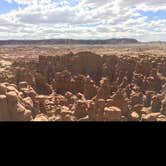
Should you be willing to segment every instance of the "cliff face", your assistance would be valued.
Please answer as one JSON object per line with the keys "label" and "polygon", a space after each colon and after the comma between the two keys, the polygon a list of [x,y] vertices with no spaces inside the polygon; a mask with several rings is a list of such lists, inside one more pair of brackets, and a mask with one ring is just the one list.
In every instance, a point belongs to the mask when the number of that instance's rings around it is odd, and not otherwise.
{"label": "cliff face", "polygon": [[95,45],[112,44],[135,44],[140,43],[137,40],[133,39],[126,38],[122,38],[120,39],[116,39],[100,40],[81,40],[65,39],[59,39],[43,40],[2,40],[0,41],[0,45],[35,45],[33,44],[40,45],[49,45],[62,44],[62,45],[64,44],[69,45],[67,44],[76,45],[74,44],[79,45]]}

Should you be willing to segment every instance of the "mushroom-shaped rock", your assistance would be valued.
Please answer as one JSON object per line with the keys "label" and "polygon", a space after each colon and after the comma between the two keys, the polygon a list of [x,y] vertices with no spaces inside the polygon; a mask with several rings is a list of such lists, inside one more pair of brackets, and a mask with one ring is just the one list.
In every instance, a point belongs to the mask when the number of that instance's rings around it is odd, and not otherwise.
{"label": "mushroom-shaped rock", "polygon": [[142,117],[142,121],[157,121],[157,118],[162,114],[160,113],[152,113],[148,114],[143,114]]}
{"label": "mushroom-shaped rock", "polygon": [[131,115],[131,121],[139,121],[140,119],[140,117],[138,113],[136,112],[132,112]]}
{"label": "mushroom-shaped rock", "polygon": [[0,95],[5,95],[7,91],[7,87],[3,84],[0,84]]}
{"label": "mushroom-shaped rock", "polygon": [[104,110],[104,120],[107,121],[121,121],[121,116],[122,116],[121,112],[123,112],[117,107],[105,107]]}
{"label": "mushroom-shaped rock", "polygon": [[20,82],[19,85],[20,90],[22,88],[27,88],[28,84],[27,82]]}
{"label": "mushroom-shaped rock", "polygon": [[86,101],[78,100],[75,105],[75,111],[74,115],[79,119],[85,117],[88,113],[88,107]]}
{"label": "mushroom-shaped rock", "polygon": [[10,115],[8,111],[7,99],[5,95],[0,95],[0,121],[9,121],[10,119]]}
{"label": "mushroom-shaped rock", "polygon": [[49,120],[47,116],[43,114],[39,114],[31,121],[36,122],[45,122]]}

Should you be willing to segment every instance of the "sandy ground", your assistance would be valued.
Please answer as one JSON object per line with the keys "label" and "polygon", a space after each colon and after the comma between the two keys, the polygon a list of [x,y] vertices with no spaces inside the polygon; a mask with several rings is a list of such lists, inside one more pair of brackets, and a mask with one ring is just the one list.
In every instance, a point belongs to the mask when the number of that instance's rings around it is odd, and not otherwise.
{"label": "sandy ground", "polygon": [[166,53],[166,44],[157,45],[151,44],[140,44],[138,45],[90,45],[92,46],[86,45],[54,45],[48,46],[50,45],[44,46],[0,46],[0,58],[4,58],[7,57],[11,59],[20,57],[23,58],[30,59],[34,59],[38,57],[40,55],[47,55],[49,56],[60,55],[68,53],[71,51],[75,53],[82,51],[89,51],[94,52],[98,54],[112,54],[116,53],[123,54],[128,54],[139,53],[143,52],[149,54],[165,55]]}

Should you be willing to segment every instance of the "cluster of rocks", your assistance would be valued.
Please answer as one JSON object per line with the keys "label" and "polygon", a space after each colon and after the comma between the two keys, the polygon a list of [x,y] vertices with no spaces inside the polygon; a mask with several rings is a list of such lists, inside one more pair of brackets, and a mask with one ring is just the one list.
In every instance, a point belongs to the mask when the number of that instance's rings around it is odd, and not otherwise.
{"label": "cluster of rocks", "polygon": [[[120,121],[123,117],[123,112],[120,108],[116,107],[118,101],[112,99],[107,99],[108,93],[105,88],[106,84],[106,78],[103,78],[101,82],[101,86],[95,94],[88,93],[85,89],[85,93],[90,100],[86,99],[83,93],[78,93],[74,94],[68,91],[63,95],[57,94],[55,88],[54,91],[51,85],[52,92],[49,96],[43,95],[38,95],[32,87],[25,82],[20,82],[18,87],[14,86],[16,85],[6,83],[0,84],[0,120],[3,121],[96,121],[106,121],[115,120]],[[87,77],[86,81],[90,79],[91,78]],[[88,87],[86,83],[85,86]]]}
{"label": "cluster of rocks", "polygon": [[39,62],[30,62],[20,66],[18,62],[13,65],[13,71],[15,71],[15,85],[6,83],[0,84],[0,120],[43,121],[166,121],[166,58],[162,56],[151,56],[143,54],[139,54],[136,56],[110,55],[112,56],[105,55],[101,56],[90,52],[82,52],[75,54],[71,53],[63,56],[39,56]]}
{"label": "cluster of rocks", "polygon": [[32,107],[32,102],[31,98],[23,98],[22,96],[23,94],[17,90],[17,88],[14,84],[2,83],[4,84],[0,84],[0,120],[3,121],[30,121],[32,118],[32,112],[28,108]]}

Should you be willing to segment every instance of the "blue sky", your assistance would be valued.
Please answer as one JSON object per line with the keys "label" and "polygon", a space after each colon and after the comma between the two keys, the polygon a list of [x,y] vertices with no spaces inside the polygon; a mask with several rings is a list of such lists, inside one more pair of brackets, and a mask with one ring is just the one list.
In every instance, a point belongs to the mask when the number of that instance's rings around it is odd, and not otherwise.
{"label": "blue sky", "polygon": [[16,9],[20,6],[16,3],[11,3],[13,4],[8,3],[4,0],[1,0],[0,3],[0,14],[3,13],[9,12],[10,11],[14,9]]}
{"label": "blue sky", "polygon": [[147,17],[149,21],[153,20],[166,19],[166,11],[155,11],[157,12],[153,11],[139,11],[141,15],[146,16],[147,16]]}
{"label": "blue sky", "polygon": [[0,0],[0,39],[29,39],[58,38],[62,38],[103,39],[119,37],[128,37],[135,38],[142,41],[161,40],[166,40],[166,0],[140,0],[138,1],[130,0],[64,0]]}

